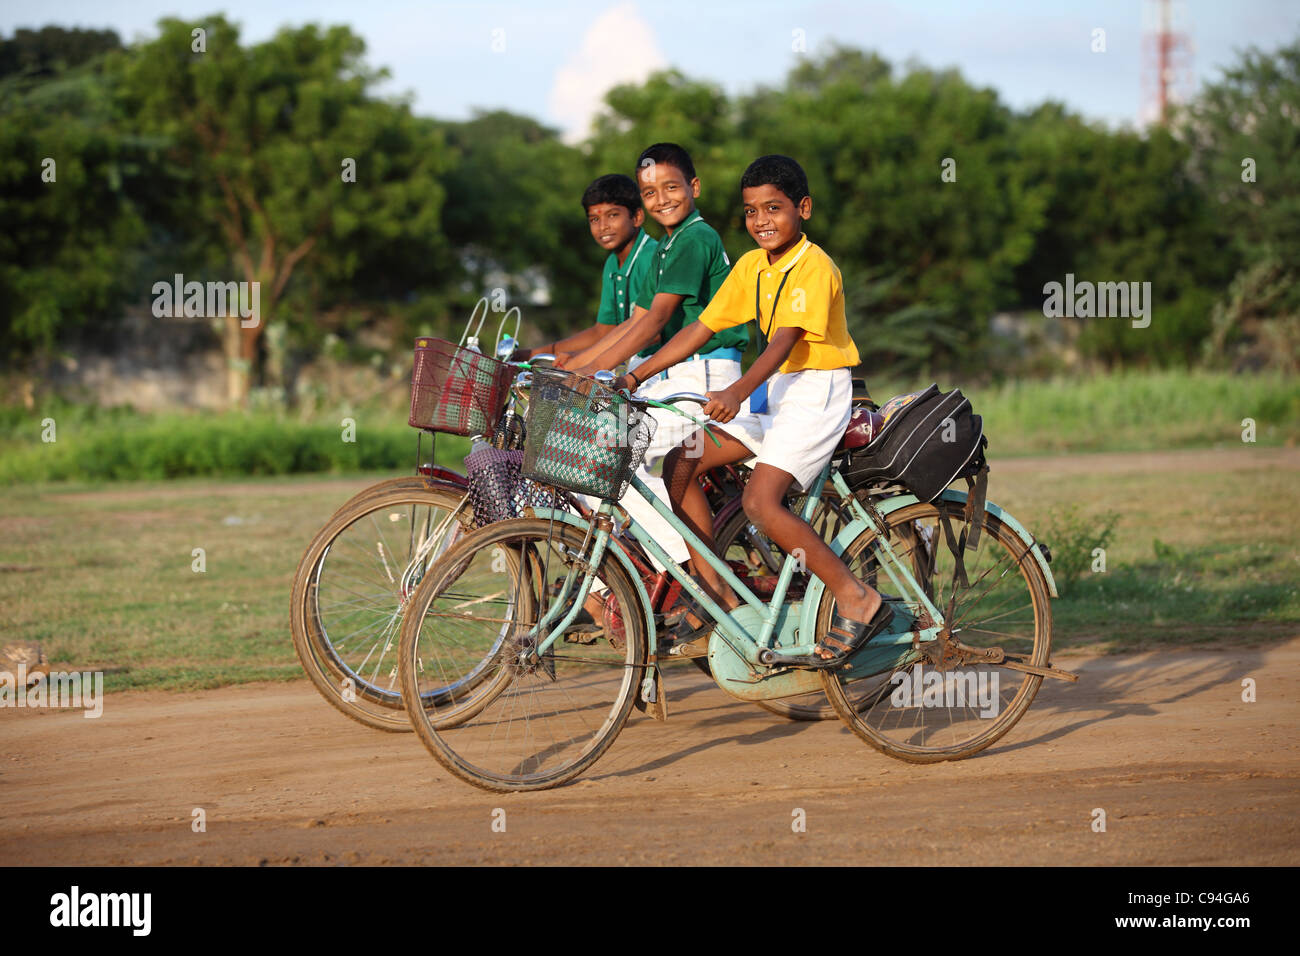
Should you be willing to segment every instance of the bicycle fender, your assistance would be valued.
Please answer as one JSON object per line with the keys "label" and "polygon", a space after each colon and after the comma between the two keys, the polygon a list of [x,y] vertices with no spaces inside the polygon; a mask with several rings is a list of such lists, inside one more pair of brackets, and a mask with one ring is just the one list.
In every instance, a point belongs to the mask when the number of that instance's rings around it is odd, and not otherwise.
{"label": "bicycle fender", "polygon": [[452,469],[434,465],[421,465],[418,470],[420,475],[436,484],[448,484],[459,488],[463,490],[468,488],[468,478]]}
{"label": "bicycle fender", "polygon": [[[657,636],[651,609],[651,602],[639,572],[623,549],[612,539],[606,550],[614,556],[627,572],[637,590],[641,602],[648,640],[648,658],[654,659],[654,650],[657,646]],[[589,520],[565,511],[541,507],[530,509],[534,516],[539,519],[560,521],[585,531],[589,526]]]}

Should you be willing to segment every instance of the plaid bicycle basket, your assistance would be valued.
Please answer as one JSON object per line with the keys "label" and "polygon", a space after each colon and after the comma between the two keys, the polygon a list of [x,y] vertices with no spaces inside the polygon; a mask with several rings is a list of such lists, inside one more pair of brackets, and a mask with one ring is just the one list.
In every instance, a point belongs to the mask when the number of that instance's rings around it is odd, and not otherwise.
{"label": "plaid bicycle basket", "polygon": [[523,476],[576,493],[614,500],[621,499],[636,468],[641,464],[656,427],[644,404],[634,402],[587,378],[548,376],[535,378],[530,396],[522,468]]}
{"label": "plaid bicycle basket", "polygon": [[515,371],[513,367],[494,358],[444,340],[423,338],[416,340],[411,388],[411,408],[408,423],[412,427],[465,436],[476,435],[491,436],[503,413]]}

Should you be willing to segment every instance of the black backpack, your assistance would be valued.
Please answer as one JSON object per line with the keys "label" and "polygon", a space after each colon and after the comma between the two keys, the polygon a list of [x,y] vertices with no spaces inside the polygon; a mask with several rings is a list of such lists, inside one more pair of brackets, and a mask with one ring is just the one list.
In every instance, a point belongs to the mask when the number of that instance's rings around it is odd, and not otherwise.
{"label": "black backpack", "polygon": [[958,388],[942,394],[936,384],[924,390],[893,398],[879,410],[886,420],[879,434],[864,447],[849,451],[841,472],[849,483],[855,485],[867,481],[894,481],[902,484],[923,501],[930,502],[957,478],[979,475],[987,469],[984,452],[988,442],[983,433],[981,416],[973,414],[970,402]]}

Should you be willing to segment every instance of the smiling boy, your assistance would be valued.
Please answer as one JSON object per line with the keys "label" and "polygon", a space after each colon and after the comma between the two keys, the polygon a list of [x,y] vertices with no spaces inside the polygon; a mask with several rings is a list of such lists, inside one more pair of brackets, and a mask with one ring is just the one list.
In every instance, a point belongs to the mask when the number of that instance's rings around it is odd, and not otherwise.
{"label": "smiling boy", "polygon": [[[741,377],[741,356],[750,339],[747,327],[726,328],[711,336],[696,350],[656,369],[656,376],[640,373],[641,364],[684,326],[692,325],[727,278],[731,266],[717,232],[702,219],[694,204],[702,189],[688,152],[674,143],[657,143],[644,150],[637,162],[637,182],[641,201],[649,214],[666,232],[652,258],[652,266],[636,302],[632,318],[566,364],[569,369],[584,375],[616,367],[626,360],[639,398],[660,399],[675,392],[704,392],[725,388]],[[691,422],[671,412],[653,408],[656,430],[638,475],[655,495],[667,501],[667,491],[656,471],[662,458],[696,430]],[[621,504],[659,541],[674,560],[687,561],[689,552],[681,536],[642,498],[629,494]]]}
{"label": "smiling boy", "polygon": [[519,353],[525,359],[547,352],[556,354],[560,365],[577,353],[595,345],[631,316],[635,300],[650,270],[659,243],[642,230],[644,215],[636,182],[621,173],[600,176],[590,184],[581,198],[593,240],[609,253],[603,268],[600,304],[594,325],[564,339]]}
{"label": "smiling boy", "polygon": [[[803,664],[812,668],[837,665],[888,624],[893,612],[876,591],[862,584],[808,524],[784,507],[784,497],[792,484],[806,491],[830,459],[850,420],[852,400],[851,368],[859,363],[859,354],[846,326],[842,277],[831,258],[801,232],[801,223],[811,217],[812,201],[803,169],[790,157],[769,154],[754,161],[743,174],[741,186],[745,225],[759,248],[744,255],[699,318],[678,333],[637,370],[650,374],[679,362],[709,342],[719,332],[756,320],[768,343],[749,370],[733,384],[709,392],[704,412],[720,425],[720,448],[697,437],[668,455],[663,474],[675,513],[712,549],[712,514],[697,476],[714,467],[757,459],[743,494],[743,507],[752,522],[788,553],[802,552],[805,565],[834,593],[837,609],[827,634]],[[692,551],[693,567],[701,585],[725,608],[739,602],[719,574]],[[679,642],[695,641],[712,631],[712,623],[689,613],[671,635]],[[741,410],[746,399],[770,377],[766,415]],[[636,386],[636,374],[620,381],[622,388]]]}

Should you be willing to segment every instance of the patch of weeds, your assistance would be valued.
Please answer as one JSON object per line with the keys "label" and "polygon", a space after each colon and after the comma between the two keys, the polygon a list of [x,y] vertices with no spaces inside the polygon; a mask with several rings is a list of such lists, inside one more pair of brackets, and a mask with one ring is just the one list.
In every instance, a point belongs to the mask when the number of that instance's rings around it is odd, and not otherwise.
{"label": "patch of weeds", "polygon": [[1052,557],[1050,565],[1060,594],[1066,595],[1085,572],[1098,566],[1105,567],[1105,550],[1111,541],[1120,518],[1119,512],[1109,511],[1099,514],[1083,514],[1078,504],[1071,504],[1050,513],[1038,538],[1049,547]]}

